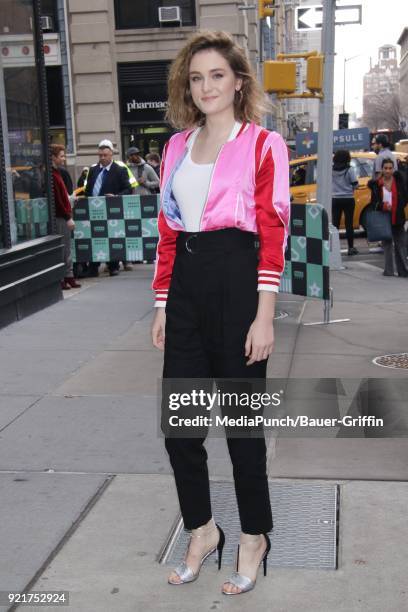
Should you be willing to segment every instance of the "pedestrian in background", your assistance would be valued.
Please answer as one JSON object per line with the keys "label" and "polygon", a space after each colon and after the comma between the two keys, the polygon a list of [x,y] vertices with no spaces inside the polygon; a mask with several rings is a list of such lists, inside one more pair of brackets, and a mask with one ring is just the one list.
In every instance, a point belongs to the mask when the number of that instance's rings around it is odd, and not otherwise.
{"label": "pedestrian in background", "polygon": [[64,273],[64,279],[61,284],[63,290],[68,290],[72,288],[78,288],[82,286],[74,280],[73,265],[71,253],[71,233],[75,228],[75,224],[72,218],[72,209],[67,190],[64,182],[59,170],[65,163],[65,149],[63,145],[53,144],[50,148],[52,167],[53,189],[56,213],[56,218],[57,232],[63,236],[63,248],[65,268]]}
{"label": "pedestrian in background", "polygon": [[160,171],[161,159],[159,154],[157,153],[148,153],[146,156],[146,160],[149,165],[151,165],[155,171],[158,177],[160,178]]}
{"label": "pedestrian in background", "polygon": [[357,250],[354,246],[354,235],[353,222],[355,206],[354,190],[358,185],[358,181],[354,170],[351,166],[351,160],[350,151],[341,149],[334,152],[332,175],[332,223],[338,230],[340,227],[341,217],[344,213],[347,242],[348,242],[348,256],[359,254]]}
{"label": "pedestrian in background", "polygon": [[[160,173],[161,159],[159,154],[157,153],[149,153],[146,155],[146,159],[147,163],[151,165],[151,166],[154,170],[159,178],[160,180]],[[158,193],[161,191],[160,190],[159,186],[154,189],[153,188],[153,193]]]}
{"label": "pedestrian in background", "polygon": [[[98,152],[99,162],[90,167],[88,175],[85,182],[85,192],[85,197],[127,195],[132,194],[134,187],[137,183],[133,175],[123,162],[114,160],[113,157],[113,144],[109,139],[103,139],[98,146]],[[119,274],[119,261],[108,261],[109,276],[115,276]],[[96,262],[91,262],[89,269],[89,276],[97,276],[99,264]]]}
{"label": "pedestrian in background", "polygon": [[375,179],[379,179],[382,175],[382,161],[385,159],[389,159],[393,162],[394,172],[398,170],[397,160],[395,155],[391,150],[389,140],[385,134],[377,134],[374,139],[374,143],[373,148],[377,155],[377,156],[374,162],[373,177]]}
{"label": "pedestrian in background", "polygon": [[135,193],[141,195],[149,195],[156,192],[155,191],[159,186],[159,177],[151,166],[141,157],[140,150],[136,147],[131,146],[127,151],[127,164],[133,173],[139,185],[135,188]]}
{"label": "pedestrian in background", "polygon": [[369,181],[368,185],[371,190],[371,200],[370,205],[377,209],[391,216],[392,234],[392,240],[383,240],[382,243],[384,251],[384,276],[394,276],[394,269],[393,252],[394,250],[397,273],[399,277],[408,277],[407,247],[406,243],[404,226],[405,222],[405,207],[408,202],[408,197],[402,177],[398,171],[394,171],[394,163],[392,159],[384,158],[382,161],[382,171],[381,175],[378,179]]}
{"label": "pedestrian in background", "polygon": [[65,161],[63,166],[60,166],[58,170],[63,180],[67,190],[69,196],[73,195],[73,182],[71,176],[66,168],[65,163]]}
{"label": "pedestrian in background", "polygon": [[86,167],[83,167],[82,171],[78,179],[77,184],[77,188],[80,188],[84,187],[89,171],[89,167],[85,166]]}

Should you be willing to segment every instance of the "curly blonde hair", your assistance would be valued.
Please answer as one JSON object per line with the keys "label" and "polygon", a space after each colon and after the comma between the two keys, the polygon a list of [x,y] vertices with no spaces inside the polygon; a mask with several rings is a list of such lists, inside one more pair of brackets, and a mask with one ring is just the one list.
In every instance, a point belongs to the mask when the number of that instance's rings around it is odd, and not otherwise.
{"label": "curly blonde hair", "polygon": [[227,60],[236,77],[242,79],[241,91],[234,99],[235,118],[243,122],[253,122],[260,124],[263,115],[268,107],[264,93],[248,60],[243,49],[237,44],[229,33],[222,31],[211,31],[207,30],[198,32],[192,35],[171,64],[168,79],[168,107],[166,113],[166,120],[177,129],[184,129],[205,124],[205,115],[194,105],[189,86],[189,68],[192,56],[201,50],[214,49]]}

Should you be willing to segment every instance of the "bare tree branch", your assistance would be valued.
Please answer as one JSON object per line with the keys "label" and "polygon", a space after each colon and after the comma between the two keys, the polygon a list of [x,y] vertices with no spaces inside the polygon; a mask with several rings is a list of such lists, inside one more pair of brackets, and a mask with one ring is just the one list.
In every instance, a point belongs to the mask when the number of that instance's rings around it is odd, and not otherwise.
{"label": "bare tree branch", "polygon": [[401,104],[399,92],[395,87],[395,85],[388,77],[382,92],[364,96],[363,105],[364,110],[363,115],[363,123],[372,131],[380,129],[389,129],[396,130],[400,129],[400,122],[402,118]]}

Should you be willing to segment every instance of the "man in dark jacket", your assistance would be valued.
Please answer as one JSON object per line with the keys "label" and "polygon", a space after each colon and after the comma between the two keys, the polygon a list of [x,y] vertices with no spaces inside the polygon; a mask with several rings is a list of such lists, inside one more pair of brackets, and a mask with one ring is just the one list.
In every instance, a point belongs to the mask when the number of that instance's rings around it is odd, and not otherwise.
{"label": "man in dark jacket", "polygon": [[[86,197],[99,196],[131,195],[133,190],[132,179],[124,163],[113,160],[113,146],[111,141],[106,139],[99,142],[98,151],[99,163],[91,166],[86,180],[84,193]],[[114,276],[119,274],[119,261],[108,262],[108,267],[110,276]],[[98,273],[98,263],[92,262],[90,266],[89,276],[96,276]]]}

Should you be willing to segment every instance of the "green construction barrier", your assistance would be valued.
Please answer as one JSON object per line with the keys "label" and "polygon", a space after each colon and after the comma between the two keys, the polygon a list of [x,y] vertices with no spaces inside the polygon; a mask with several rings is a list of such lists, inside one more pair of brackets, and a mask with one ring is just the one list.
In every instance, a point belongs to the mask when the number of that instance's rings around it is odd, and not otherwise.
{"label": "green construction barrier", "polygon": [[[82,198],[78,200],[74,208],[75,227],[72,248],[74,262],[135,261],[154,261],[158,239],[157,220],[159,205],[159,195],[131,195],[126,196]],[[282,277],[280,291],[300,295],[328,300],[330,295],[329,280],[329,236],[327,211],[320,205],[292,204],[291,209],[290,233],[285,256],[285,269]]]}
{"label": "green construction barrier", "polygon": [[321,205],[297,204],[291,204],[291,210],[290,233],[285,254],[285,268],[281,280],[280,288],[281,292],[328,300],[330,299],[329,271],[329,225],[327,212]]}
{"label": "green construction barrier", "polygon": [[157,221],[159,206],[159,195],[134,195],[107,197],[100,197],[80,198],[74,206],[73,215],[75,226],[74,236],[72,242],[72,253],[74,262],[141,261],[153,262],[155,258],[158,239]]}

